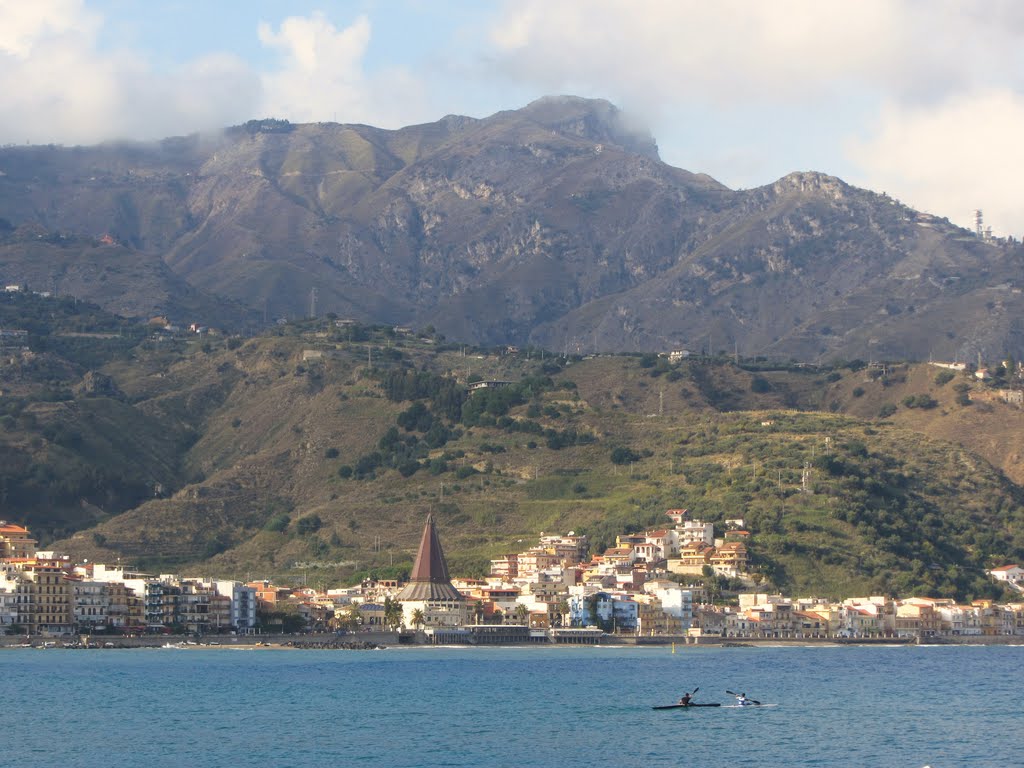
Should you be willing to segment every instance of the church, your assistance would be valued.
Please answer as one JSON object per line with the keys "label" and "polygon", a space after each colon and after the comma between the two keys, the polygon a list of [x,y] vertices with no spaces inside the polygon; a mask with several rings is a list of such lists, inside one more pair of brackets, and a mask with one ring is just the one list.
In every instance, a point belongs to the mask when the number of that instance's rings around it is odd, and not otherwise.
{"label": "church", "polygon": [[[398,595],[396,599],[402,604],[403,622],[407,627],[426,630],[459,627],[466,623],[468,613],[466,600],[451,583],[447,565],[431,514],[427,518],[419,549],[409,582]],[[414,620],[414,613],[421,621]]]}

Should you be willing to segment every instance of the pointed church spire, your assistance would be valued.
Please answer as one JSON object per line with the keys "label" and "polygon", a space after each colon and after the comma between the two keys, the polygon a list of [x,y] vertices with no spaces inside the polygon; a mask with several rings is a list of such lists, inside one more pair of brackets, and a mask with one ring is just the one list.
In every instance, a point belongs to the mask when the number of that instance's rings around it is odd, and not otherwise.
{"label": "pointed church spire", "polygon": [[400,601],[444,600],[461,600],[462,596],[451,583],[445,557],[436,531],[432,514],[428,514],[417,556],[408,584],[396,598]]}
{"label": "pointed church spire", "polygon": [[442,548],[436,532],[432,514],[428,514],[416,560],[410,576],[410,581],[415,581],[435,583],[449,583],[450,579]]}

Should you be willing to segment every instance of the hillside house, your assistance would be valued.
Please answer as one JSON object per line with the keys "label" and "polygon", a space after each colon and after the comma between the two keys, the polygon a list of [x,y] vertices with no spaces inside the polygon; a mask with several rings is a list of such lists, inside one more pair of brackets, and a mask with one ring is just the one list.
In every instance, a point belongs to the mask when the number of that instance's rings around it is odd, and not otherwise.
{"label": "hillside house", "polygon": [[1008,404],[1018,407],[1024,407],[1024,390],[1009,390],[1003,389],[998,392],[1001,399]]}
{"label": "hillside house", "polygon": [[476,391],[486,389],[497,389],[504,388],[511,385],[512,381],[498,380],[484,380],[480,381],[474,382],[468,384],[468,389],[471,391]]}
{"label": "hillside house", "polygon": [[636,554],[632,546],[623,546],[606,549],[601,558],[605,564],[612,565],[631,565],[636,559]]}
{"label": "hillside house", "polygon": [[748,557],[747,547],[741,541],[727,541],[717,548],[710,558],[711,567],[719,574],[729,577],[737,577],[742,573],[746,572]]}
{"label": "hillside house", "polygon": [[989,570],[988,574],[994,579],[1017,589],[1024,591],[1024,569],[1016,564],[1010,564]]}
{"label": "hillside house", "polygon": [[510,580],[518,576],[518,553],[510,553],[491,560],[490,575],[507,580]]}
{"label": "hillside house", "polygon": [[673,573],[691,575],[702,575],[704,566],[710,566],[712,556],[715,552],[714,548],[702,541],[698,541],[681,545],[678,558],[670,559],[668,563],[668,570]]}

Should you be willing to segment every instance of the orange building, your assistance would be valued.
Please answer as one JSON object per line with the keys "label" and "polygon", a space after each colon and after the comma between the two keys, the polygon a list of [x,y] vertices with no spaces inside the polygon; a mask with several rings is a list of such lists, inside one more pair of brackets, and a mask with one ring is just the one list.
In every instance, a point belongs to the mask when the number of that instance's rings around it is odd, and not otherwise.
{"label": "orange building", "polygon": [[0,559],[17,558],[33,558],[36,553],[37,542],[30,535],[26,528],[0,520]]}

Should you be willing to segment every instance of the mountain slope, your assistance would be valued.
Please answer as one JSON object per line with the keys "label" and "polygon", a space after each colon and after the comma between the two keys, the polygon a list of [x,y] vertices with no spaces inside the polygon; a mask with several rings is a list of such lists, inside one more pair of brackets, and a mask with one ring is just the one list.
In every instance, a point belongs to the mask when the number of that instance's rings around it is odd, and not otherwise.
{"label": "mountain slope", "polygon": [[[33,223],[49,231],[112,238],[133,248],[139,260],[160,258],[195,289],[233,299],[265,317],[307,316],[316,290],[315,309],[369,322],[436,327],[450,337],[472,342],[530,344],[571,351],[708,348],[799,359],[960,357],[1024,352],[1024,253],[1018,243],[986,240],[887,198],[817,173],[796,173],[759,189],[732,191],[707,176],[670,167],[659,160],[655,143],[607,102],[558,96],[482,119],[449,116],[435,123],[389,131],[366,126],[252,121],[213,139],[194,137],[146,145],[108,145],[91,148],[7,148],[0,151],[0,211],[13,228]],[[43,280],[60,270],[44,258]],[[148,305],[161,304],[156,285]]]}
{"label": "mountain slope", "polygon": [[[864,375],[863,371],[748,370],[723,360],[690,360],[676,365],[650,357],[607,356],[578,361],[438,349],[436,342],[382,331],[333,329],[306,324],[237,345],[215,342],[209,351],[155,348],[109,362],[104,369],[137,413],[183,436],[177,473],[161,494],[119,514],[81,519],[82,531],[54,545],[90,560],[128,559],[148,567],[199,568],[208,573],[258,573],[287,579],[302,571],[334,580],[371,567],[409,567],[425,513],[433,511],[443,528],[454,567],[469,574],[483,570],[488,559],[544,531],[577,529],[591,536],[597,551],[614,543],[615,534],[665,524],[664,510],[683,507],[714,522],[743,516],[754,537],[750,544],[759,575],[779,588],[831,594],[904,590],[963,596],[988,594],[983,568],[1024,555],[1024,492],[987,460],[960,442],[927,437],[920,410],[901,408],[893,420],[825,411],[874,397],[848,394]],[[512,387],[468,395],[462,383],[468,376],[516,382]],[[1024,426],[1022,412],[1005,405],[998,408],[1003,423]]]}

